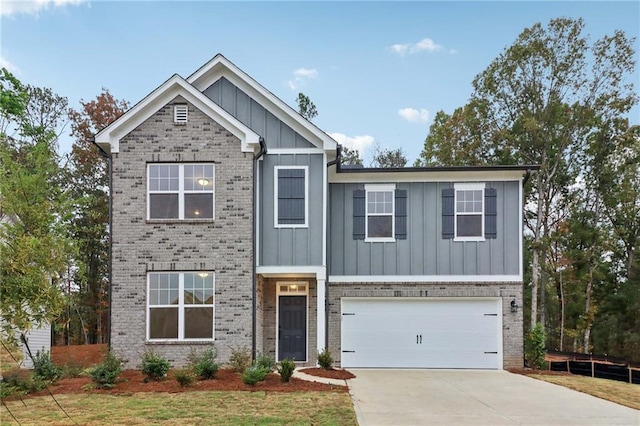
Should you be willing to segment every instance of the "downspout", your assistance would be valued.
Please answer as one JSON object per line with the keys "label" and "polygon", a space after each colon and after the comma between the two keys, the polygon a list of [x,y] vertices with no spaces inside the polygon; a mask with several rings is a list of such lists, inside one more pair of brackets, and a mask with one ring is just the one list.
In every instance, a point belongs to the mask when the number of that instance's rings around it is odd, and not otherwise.
{"label": "downspout", "polygon": [[113,202],[112,179],[113,171],[112,160],[112,156],[108,153],[95,141],[95,137],[92,137],[89,141],[98,148],[99,155],[107,160],[108,164],[108,177],[109,199],[108,209],[109,209],[108,215],[109,221],[109,249],[108,272],[108,284],[109,288],[108,295],[107,326],[107,342],[108,350],[111,351],[111,339],[112,297],[112,269],[113,245],[112,241],[113,223]]}
{"label": "downspout", "polygon": [[524,179],[523,180],[523,184],[522,182],[523,188],[531,177],[531,169],[527,169],[525,175]]}
{"label": "downspout", "polygon": [[[325,333],[324,340],[326,349],[329,350],[328,344],[329,340],[329,315],[327,315],[329,301],[330,285],[329,287],[330,265],[330,245],[328,240],[326,246],[326,268],[325,291]],[[327,168],[336,165],[336,171],[339,172],[341,168],[341,162],[342,146],[338,143],[336,153],[336,158],[327,163]],[[328,186],[327,207],[327,238],[329,238],[331,226],[329,226],[330,216],[330,211],[331,195]],[[326,185],[329,185],[328,181]]]}
{"label": "downspout", "polygon": [[263,137],[259,137],[260,150],[254,155],[253,162],[253,214],[254,216],[252,234],[253,255],[252,278],[252,359],[255,360],[256,355],[256,351],[257,311],[256,313],[257,307],[257,260],[256,256],[257,248],[257,222],[259,219],[256,214],[258,209],[257,200],[258,162],[261,157],[267,153],[267,148],[266,143]]}

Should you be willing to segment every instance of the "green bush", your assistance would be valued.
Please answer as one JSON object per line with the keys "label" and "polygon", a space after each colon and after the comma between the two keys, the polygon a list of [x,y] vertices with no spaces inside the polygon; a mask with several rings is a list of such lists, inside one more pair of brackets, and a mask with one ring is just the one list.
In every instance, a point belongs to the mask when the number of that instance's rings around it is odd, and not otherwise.
{"label": "green bush", "polygon": [[251,354],[250,350],[246,347],[238,347],[234,348],[231,348],[231,353],[230,358],[228,364],[235,372],[239,373],[243,373],[251,364]]}
{"label": "green bush", "polygon": [[289,382],[292,376],[295,369],[295,364],[294,360],[290,359],[286,359],[281,361],[278,367],[278,373],[280,374],[281,382],[285,383]]}
{"label": "green bush", "polygon": [[271,357],[267,355],[259,355],[255,360],[254,365],[256,365],[262,367],[266,369],[270,372],[274,371],[276,367],[275,362],[275,360]]}
{"label": "green bush", "polygon": [[146,351],[143,356],[141,372],[146,376],[145,381],[157,381],[166,378],[168,372],[170,368],[170,364],[168,360],[162,356],[152,351]]}
{"label": "green bush", "polygon": [[544,366],[546,353],[546,334],[542,324],[538,322],[535,327],[528,333],[525,342],[525,351],[528,363],[532,368],[539,369]]}
{"label": "green bush", "polygon": [[200,356],[194,352],[189,355],[190,366],[194,373],[199,377],[206,380],[210,379],[214,379],[219,369],[219,365],[215,360],[217,356],[217,351],[212,347],[206,349]]}
{"label": "green bush", "polygon": [[60,369],[60,378],[76,378],[81,376],[84,370],[83,366],[73,363],[63,365]]}
{"label": "green bush", "polygon": [[33,367],[35,376],[43,380],[53,382],[60,377],[60,369],[52,362],[49,351],[37,351],[35,357],[33,357]]}
{"label": "green bush", "polygon": [[97,388],[110,388],[114,386],[118,377],[122,370],[122,360],[112,353],[110,351],[103,362],[88,370],[88,374],[91,379]]}
{"label": "green bush", "polygon": [[242,379],[243,383],[254,386],[258,382],[264,380],[270,371],[264,367],[254,364],[245,370],[242,375]]}
{"label": "green bush", "polygon": [[322,368],[327,369],[331,369],[332,363],[333,363],[333,359],[330,353],[326,347],[324,350],[318,353],[318,363]]}
{"label": "green bush", "polygon": [[46,387],[47,381],[24,369],[15,368],[3,373],[1,384],[0,395],[4,398],[8,396],[19,396],[42,390]]}
{"label": "green bush", "polygon": [[193,385],[195,378],[193,374],[190,370],[186,369],[182,370],[177,370],[173,373],[174,377],[176,380],[181,386],[181,387],[185,387]]}

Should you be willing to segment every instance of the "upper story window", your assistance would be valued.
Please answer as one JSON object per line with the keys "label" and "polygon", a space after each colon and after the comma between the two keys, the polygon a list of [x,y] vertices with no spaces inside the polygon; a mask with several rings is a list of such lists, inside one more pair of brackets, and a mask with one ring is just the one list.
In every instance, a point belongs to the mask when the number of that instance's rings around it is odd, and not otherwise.
{"label": "upper story window", "polygon": [[366,197],[366,236],[365,240],[376,241],[393,240],[395,224],[394,215],[394,201],[395,185],[365,185]]}
{"label": "upper story window", "polygon": [[149,340],[212,340],[214,336],[214,274],[210,272],[176,272],[166,273],[148,273],[147,312],[147,336]]}
{"label": "upper story window", "polygon": [[148,219],[174,219],[179,220],[202,219],[214,219],[214,164],[148,164]]}
{"label": "upper story window", "polygon": [[484,193],[485,185],[483,183],[454,184],[455,194],[455,239],[484,239]]}
{"label": "upper story window", "polygon": [[275,210],[274,214],[275,220],[274,226],[277,228],[288,227],[308,227],[308,181],[307,177],[308,171],[308,166],[275,166]]}
{"label": "upper story window", "polygon": [[174,107],[174,123],[177,124],[186,124],[188,120],[188,105],[184,104],[175,104]]}

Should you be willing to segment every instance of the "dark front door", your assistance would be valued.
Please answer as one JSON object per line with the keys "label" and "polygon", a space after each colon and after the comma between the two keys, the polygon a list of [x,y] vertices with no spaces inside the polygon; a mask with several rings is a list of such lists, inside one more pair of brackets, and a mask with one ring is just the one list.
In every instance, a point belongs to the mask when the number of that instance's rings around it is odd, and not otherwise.
{"label": "dark front door", "polygon": [[278,359],[293,359],[297,361],[306,361],[306,296],[279,296],[279,303]]}

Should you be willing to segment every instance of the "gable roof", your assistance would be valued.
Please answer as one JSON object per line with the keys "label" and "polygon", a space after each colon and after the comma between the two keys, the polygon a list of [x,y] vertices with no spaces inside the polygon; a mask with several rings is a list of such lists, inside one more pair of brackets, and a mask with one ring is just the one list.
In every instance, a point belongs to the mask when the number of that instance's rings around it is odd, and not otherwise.
{"label": "gable roof", "polygon": [[255,152],[259,147],[259,140],[260,136],[208,98],[179,75],[175,74],[115,121],[95,135],[95,142],[108,152],[115,153],[119,152],[119,140],[125,136],[154,114],[177,96],[181,96],[197,108],[229,131],[241,140],[241,148],[243,152]]}
{"label": "gable roof", "polygon": [[327,134],[312,123],[256,81],[221,54],[217,55],[187,78],[187,82],[191,84],[201,93],[221,78],[224,77],[260,104],[279,119],[319,148],[326,150],[336,150],[337,142]]}

